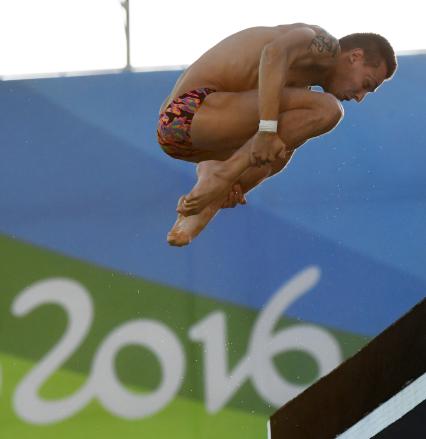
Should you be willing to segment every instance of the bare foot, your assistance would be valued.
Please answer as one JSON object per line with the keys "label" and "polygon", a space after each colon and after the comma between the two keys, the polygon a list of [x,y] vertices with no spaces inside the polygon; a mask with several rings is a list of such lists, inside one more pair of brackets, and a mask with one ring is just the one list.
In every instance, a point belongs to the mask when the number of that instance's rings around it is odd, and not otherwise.
{"label": "bare foot", "polygon": [[167,236],[168,243],[173,246],[184,246],[189,244],[205,227],[216,214],[224,200],[222,198],[203,209],[201,213],[187,217],[183,216],[182,214],[178,214],[177,220]]}
{"label": "bare foot", "polygon": [[191,192],[187,195],[179,199],[177,211],[184,216],[187,216],[199,214],[203,209],[215,200],[223,196],[228,193],[233,183],[222,175],[224,167],[223,162],[212,160],[200,162],[197,167],[198,180]]}

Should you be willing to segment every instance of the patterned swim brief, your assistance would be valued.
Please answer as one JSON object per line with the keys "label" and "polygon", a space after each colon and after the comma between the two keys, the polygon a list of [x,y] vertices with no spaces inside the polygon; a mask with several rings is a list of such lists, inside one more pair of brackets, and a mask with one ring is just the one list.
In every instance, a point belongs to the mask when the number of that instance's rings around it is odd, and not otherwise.
{"label": "patterned swim brief", "polygon": [[190,129],[193,117],[195,113],[199,108],[207,95],[216,91],[216,90],[208,88],[200,88],[186,93],[173,100],[159,117],[157,128],[157,134],[158,142],[166,153],[174,158],[181,159],[188,159],[192,156],[202,152],[192,147],[192,141],[190,135]]}

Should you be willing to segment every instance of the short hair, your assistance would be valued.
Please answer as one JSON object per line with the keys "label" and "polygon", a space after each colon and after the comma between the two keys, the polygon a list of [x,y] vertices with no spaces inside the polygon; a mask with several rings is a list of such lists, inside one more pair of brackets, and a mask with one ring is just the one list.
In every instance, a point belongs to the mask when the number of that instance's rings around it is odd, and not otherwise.
{"label": "short hair", "polygon": [[378,34],[372,33],[355,33],[346,36],[339,39],[340,46],[342,52],[358,48],[363,48],[367,64],[378,66],[381,60],[385,61],[387,68],[387,72],[386,79],[391,78],[396,70],[397,66],[397,59],[393,48],[387,39]]}

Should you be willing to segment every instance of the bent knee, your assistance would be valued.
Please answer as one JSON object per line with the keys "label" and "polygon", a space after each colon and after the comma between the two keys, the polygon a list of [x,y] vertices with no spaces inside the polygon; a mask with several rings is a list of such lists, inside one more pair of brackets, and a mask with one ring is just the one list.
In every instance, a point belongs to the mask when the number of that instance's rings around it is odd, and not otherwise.
{"label": "bent knee", "polygon": [[333,95],[325,92],[326,93],[321,93],[321,112],[324,122],[326,129],[331,129],[335,127],[342,119],[344,115],[344,111],[343,107],[337,98]]}

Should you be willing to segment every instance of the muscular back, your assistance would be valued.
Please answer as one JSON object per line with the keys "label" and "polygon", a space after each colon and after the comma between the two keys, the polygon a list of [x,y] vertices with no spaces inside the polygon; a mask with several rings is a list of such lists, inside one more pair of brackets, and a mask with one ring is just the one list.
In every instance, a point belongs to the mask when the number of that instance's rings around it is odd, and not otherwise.
{"label": "muscular back", "polygon": [[[267,44],[296,28],[305,27],[318,31],[319,27],[300,23],[271,27],[255,27],[241,31],[226,38],[203,54],[200,58],[185,70],[176,84],[171,94],[166,100],[163,107],[171,100],[190,90],[202,87],[207,87],[222,91],[237,92],[258,88],[258,82],[259,67],[262,50]],[[312,85],[306,66],[300,65],[293,68],[288,76],[287,85],[300,87]]]}

